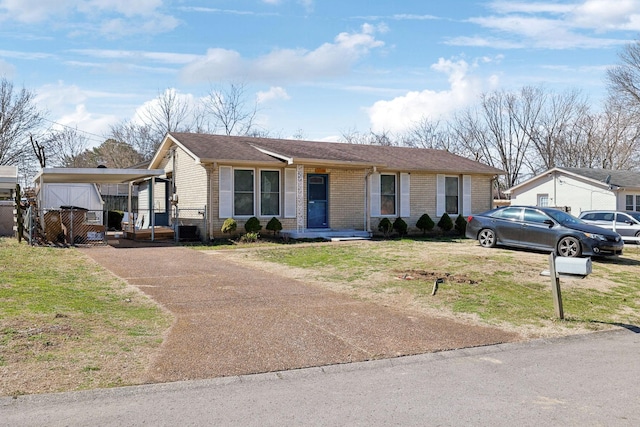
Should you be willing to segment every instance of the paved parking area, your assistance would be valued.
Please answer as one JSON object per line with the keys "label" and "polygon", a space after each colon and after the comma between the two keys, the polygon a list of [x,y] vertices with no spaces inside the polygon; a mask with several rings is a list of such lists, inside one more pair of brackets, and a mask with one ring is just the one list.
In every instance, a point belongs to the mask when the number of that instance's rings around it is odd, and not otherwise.
{"label": "paved parking area", "polygon": [[517,341],[521,338],[516,334],[493,328],[470,325],[446,319],[398,311],[369,302],[364,302],[311,284],[240,265],[185,247],[154,245],[125,247],[114,245],[82,249],[87,256],[136,287],[173,313],[176,321],[169,331],[158,356],[149,370],[149,382],[159,382],[198,379],[267,372],[368,360]]}

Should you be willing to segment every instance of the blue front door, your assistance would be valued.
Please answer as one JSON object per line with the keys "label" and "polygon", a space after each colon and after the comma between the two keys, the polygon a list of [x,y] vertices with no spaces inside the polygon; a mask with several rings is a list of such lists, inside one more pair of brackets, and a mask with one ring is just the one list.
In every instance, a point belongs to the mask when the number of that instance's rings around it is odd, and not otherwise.
{"label": "blue front door", "polygon": [[328,174],[309,174],[307,177],[307,228],[328,228]]}

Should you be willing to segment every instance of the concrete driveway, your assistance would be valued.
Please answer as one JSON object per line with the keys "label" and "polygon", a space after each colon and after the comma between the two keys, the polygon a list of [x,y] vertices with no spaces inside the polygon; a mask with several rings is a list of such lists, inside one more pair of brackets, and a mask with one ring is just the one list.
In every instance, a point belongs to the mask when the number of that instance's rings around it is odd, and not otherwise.
{"label": "concrete driveway", "polygon": [[87,256],[141,290],[170,311],[176,319],[149,371],[148,382],[163,382],[267,372],[410,355],[452,349],[518,341],[519,335],[493,328],[474,326],[445,319],[396,311],[373,303],[360,301],[311,284],[239,265],[186,247],[150,245],[146,247],[95,247],[82,249]]}

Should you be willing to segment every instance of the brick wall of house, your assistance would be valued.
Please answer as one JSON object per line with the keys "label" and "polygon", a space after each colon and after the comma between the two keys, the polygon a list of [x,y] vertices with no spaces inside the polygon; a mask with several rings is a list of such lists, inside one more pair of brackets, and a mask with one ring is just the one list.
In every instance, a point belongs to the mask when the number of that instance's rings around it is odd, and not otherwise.
{"label": "brick wall of house", "polygon": [[474,176],[471,177],[472,186],[471,201],[471,213],[481,213],[491,209],[492,207],[492,178],[487,176]]}
{"label": "brick wall of house", "polygon": [[[329,176],[329,226],[333,229],[350,229],[363,230],[365,226],[365,171],[361,169],[359,170],[343,169],[326,169]],[[307,173],[313,173],[313,170],[308,170]]]}

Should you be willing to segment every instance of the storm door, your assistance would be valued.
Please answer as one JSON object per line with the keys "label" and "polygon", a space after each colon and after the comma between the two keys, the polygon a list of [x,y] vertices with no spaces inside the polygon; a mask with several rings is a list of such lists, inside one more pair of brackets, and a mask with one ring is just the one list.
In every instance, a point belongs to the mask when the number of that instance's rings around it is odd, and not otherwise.
{"label": "storm door", "polygon": [[307,228],[328,228],[328,174],[309,174],[307,177]]}

